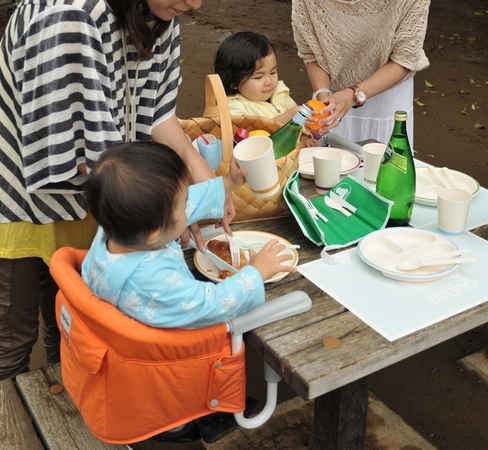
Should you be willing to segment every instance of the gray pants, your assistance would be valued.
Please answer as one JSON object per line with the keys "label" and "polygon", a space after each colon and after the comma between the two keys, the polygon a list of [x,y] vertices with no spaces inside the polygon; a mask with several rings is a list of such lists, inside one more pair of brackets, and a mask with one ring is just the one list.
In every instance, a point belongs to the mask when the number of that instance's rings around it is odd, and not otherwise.
{"label": "gray pants", "polygon": [[19,374],[28,370],[32,349],[38,338],[39,312],[42,318],[42,333],[48,363],[54,363],[59,362],[59,351],[60,337],[55,318],[55,298],[58,288],[49,273],[48,266],[39,258],[24,258],[20,259],[0,259],[0,379],[12,378]]}

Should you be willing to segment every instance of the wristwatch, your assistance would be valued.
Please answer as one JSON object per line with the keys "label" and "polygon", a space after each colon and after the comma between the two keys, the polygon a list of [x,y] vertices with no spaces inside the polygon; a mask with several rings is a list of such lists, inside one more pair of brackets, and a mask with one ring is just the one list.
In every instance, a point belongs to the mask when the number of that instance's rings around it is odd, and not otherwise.
{"label": "wristwatch", "polygon": [[353,108],[357,108],[362,106],[366,103],[367,97],[366,93],[362,90],[360,89],[358,85],[354,85],[356,86],[349,87],[349,89],[353,90],[354,94],[353,95],[353,100],[354,100],[356,104]]}

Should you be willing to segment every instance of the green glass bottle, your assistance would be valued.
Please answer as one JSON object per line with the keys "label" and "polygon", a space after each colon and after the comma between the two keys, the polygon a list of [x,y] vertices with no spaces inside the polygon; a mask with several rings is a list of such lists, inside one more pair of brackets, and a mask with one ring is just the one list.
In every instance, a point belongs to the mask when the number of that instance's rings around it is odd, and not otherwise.
{"label": "green glass bottle", "polygon": [[273,146],[275,159],[278,159],[287,155],[295,148],[303,127],[307,120],[312,114],[313,110],[309,105],[303,104],[293,118],[287,123],[270,135],[270,138],[273,142]]}
{"label": "green glass bottle", "polygon": [[416,182],[415,169],[412,153],[407,134],[406,123],[408,114],[404,111],[396,111],[394,117],[395,121],[393,131],[382,160],[380,166],[377,179],[376,192],[387,199],[394,201],[387,226],[402,226],[407,225],[410,221],[413,209],[415,196],[415,186]]}

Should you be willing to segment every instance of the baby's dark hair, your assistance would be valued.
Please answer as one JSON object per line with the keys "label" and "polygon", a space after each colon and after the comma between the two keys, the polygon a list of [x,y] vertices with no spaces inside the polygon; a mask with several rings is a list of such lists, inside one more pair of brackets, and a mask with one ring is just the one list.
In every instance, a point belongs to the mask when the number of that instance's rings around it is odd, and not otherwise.
{"label": "baby's dark hair", "polygon": [[174,211],[177,197],[176,193],[185,186],[189,179],[189,170],[179,155],[168,146],[154,142],[132,142],[115,146],[103,153],[85,184],[85,196],[88,207],[98,224],[102,226],[107,237],[123,245],[135,245],[145,242],[150,232],[160,229],[166,230],[175,225]]}
{"label": "baby's dark hair", "polygon": [[256,63],[272,53],[275,53],[275,48],[264,35],[256,32],[246,31],[242,31],[234,34],[228,37],[222,42],[217,51],[214,60],[214,72],[219,75],[227,95],[232,95],[237,93],[239,85],[249,79],[256,69]]}

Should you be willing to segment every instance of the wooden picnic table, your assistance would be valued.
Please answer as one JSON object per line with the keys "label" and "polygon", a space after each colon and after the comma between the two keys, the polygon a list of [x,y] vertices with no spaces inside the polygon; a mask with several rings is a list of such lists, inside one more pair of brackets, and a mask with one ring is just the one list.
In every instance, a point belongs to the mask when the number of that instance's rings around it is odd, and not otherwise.
{"label": "wooden picnic table", "polygon": [[[364,449],[368,401],[368,381],[371,374],[458,335],[488,322],[488,302],[480,305],[393,342],[388,341],[314,284],[297,272],[289,275],[279,282],[266,284],[266,298],[271,299],[296,290],[302,290],[312,298],[313,306],[310,311],[260,328],[249,333],[245,342],[264,359],[298,395],[307,400],[315,400],[313,450],[351,449]],[[79,413],[66,392],[52,393],[51,387],[62,382],[58,364],[17,376],[17,386],[10,380],[0,382],[0,416],[5,426],[0,432],[0,449],[12,448],[11,443],[20,444],[17,448],[76,449],[88,448],[107,449],[122,449],[126,446],[106,444],[95,438],[87,429]],[[233,230],[257,230],[277,234],[300,246],[299,253],[299,265],[318,259],[322,247],[316,246],[304,236],[295,219],[289,218],[231,225]],[[308,198],[316,195],[311,181],[301,179],[301,190]],[[330,348],[323,345],[324,338],[330,336],[338,338],[342,344],[337,348]],[[488,239],[488,224],[472,231],[482,238]],[[196,275],[203,278],[194,268],[192,252],[188,252],[187,260]]]}
{"label": "wooden picnic table", "polygon": [[[271,299],[295,290],[303,290],[312,298],[313,306],[309,312],[265,326],[250,332],[246,342],[254,350],[271,366],[296,393],[306,400],[314,399],[315,406],[313,450],[349,449],[363,449],[365,444],[369,375],[391,365],[458,335],[488,322],[488,303],[482,304],[393,342],[389,341],[362,321],[301,274],[294,272],[279,282],[265,285],[267,298]],[[277,234],[300,246],[299,253],[299,264],[319,259],[322,248],[315,245],[304,236],[294,218],[289,218],[231,225],[233,230],[258,230]],[[316,196],[312,181],[301,179],[301,190],[307,198]],[[328,348],[323,343],[324,337],[337,337],[342,344],[337,348]],[[471,231],[488,240],[488,224]],[[358,296],[364,287],[358,285]]]}

